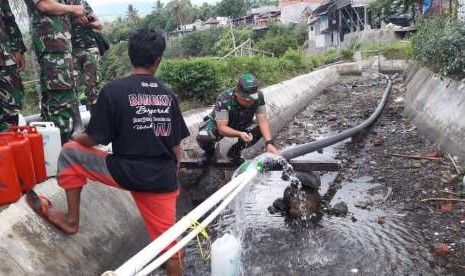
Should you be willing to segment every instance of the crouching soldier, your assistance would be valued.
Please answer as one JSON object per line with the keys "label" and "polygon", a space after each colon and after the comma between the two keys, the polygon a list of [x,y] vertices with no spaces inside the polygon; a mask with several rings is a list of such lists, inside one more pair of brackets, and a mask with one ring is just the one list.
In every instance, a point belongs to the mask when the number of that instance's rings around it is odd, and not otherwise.
{"label": "crouching soldier", "polygon": [[[208,164],[214,156],[215,148],[215,144],[220,141],[223,137],[238,137],[238,142],[231,147],[226,155],[235,162],[241,162],[241,150],[254,144],[263,137],[265,141],[265,151],[272,153],[277,154],[278,150],[273,143],[268,121],[263,93],[258,88],[259,86],[257,78],[248,72],[240,77],[235,87],[227,89],[218,96],[217,101],[213,110],[205,119],[199,130],[196,140],[204,152],[199,162],[202,164]],[[252,128],[254,115],[256,116],[258,123],[258,127]]]}

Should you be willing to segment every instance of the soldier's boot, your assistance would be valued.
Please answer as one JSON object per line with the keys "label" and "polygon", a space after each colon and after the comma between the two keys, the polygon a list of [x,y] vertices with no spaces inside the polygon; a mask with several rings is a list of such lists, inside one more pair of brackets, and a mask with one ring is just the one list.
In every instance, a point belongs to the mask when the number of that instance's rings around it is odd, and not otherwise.
{"label": "soldier's boot", "polygon": [[214,157],[215,153],[214,151],[204,151],[201,155],[198,161],[198,162],[200,166],[204,166],[210,164],[212,161]]}
{"label": "soldier's boot", "polygon": [[241,156],[241,151],[243,147],[243,143],[240,141],[230,147],[227,153],[227,157],[230,158],[233,163],[237,163],[238,164],[244,162],[244,160]]}
{"label": "soldier's boot", "polygon": [[207,135],[197,135],[196,139],[199,146],[203,151],[198,161],[197,162],[200,166],[204,166],[210,164],[215,155],[215,142]]}
{"label": "soldier's boot", "polygon": [[78,102],[77,102],[72,105],[71,111],[72,125],[72,129],[71,138],[74,138],[75,136],[84,132],[84,128],[82,122],[78,105],[79,105]]}

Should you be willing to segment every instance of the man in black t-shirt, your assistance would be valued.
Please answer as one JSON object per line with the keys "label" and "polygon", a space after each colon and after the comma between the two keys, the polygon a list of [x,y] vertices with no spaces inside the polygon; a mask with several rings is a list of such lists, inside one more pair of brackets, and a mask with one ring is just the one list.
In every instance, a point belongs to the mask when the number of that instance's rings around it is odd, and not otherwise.
{"label": "man in black t-shirt", "polygon": [[[58,162],[58,184],[67,191],[68,213],[64,213],[51,205],[50,201],[33,193],[28,194],[27,202],[37,213],[66,233],[73,234],[78,231],[79,217],[80,194],[88,179],[100,182],[110,186],[122,188],[130,191],[143,218],[151,238],[155,239],[172,226],[176,218],[176,200],[178,193],[178,172],[181,151],[180,141],[190,135],[180,111],[178,99],[164,84],[154,77],[166,45],[164,37],[160,33],[142,28],[131,35],[129,41],[129,55],[133,68],[130,76],[108,83],[100,92],[97,102],[92,108],[90,121],[85,133],[76,136],[73,141],[63,146]],[[169,275],[180,275],[180,251],[164,264]],[[99,144],[107,145],[112,142],[113,155],[93,147]],[[175,242],[164,249],[166,250],[173,246]]]}

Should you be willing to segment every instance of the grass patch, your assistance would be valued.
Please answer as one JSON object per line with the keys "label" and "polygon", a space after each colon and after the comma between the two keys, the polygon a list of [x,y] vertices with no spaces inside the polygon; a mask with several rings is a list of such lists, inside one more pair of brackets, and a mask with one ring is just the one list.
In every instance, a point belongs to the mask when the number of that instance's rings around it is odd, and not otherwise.
{"label": "grass patch", "polygon": [[408,41],[396,41],[386,45],[376,42],[363,44],[361,47],[362,58],[366,59],[373,56],[377,56],[380,52],[386,59],[390,60],[399,59],[405,59],[405,60],[413,58],[412,44]]}

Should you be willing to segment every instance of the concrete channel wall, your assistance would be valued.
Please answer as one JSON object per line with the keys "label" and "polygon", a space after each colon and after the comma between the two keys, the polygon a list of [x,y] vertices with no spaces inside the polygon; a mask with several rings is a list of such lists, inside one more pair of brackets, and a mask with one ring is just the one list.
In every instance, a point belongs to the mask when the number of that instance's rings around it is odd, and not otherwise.
{"label": "concrete channel wall", "polygon": [[[106,270],[114,269],[141,249],[148,241],[138,212],[128,192],[91,183],[85,187],[81,197],[81,228],[75,236],[68,236],[55,229],[40,218],[27,206],[24,197],[16,203],[0,207],[0,275],[98,275]],[[322,69],[263,89],[272,126],[273,132],[278,131],[287,123],[304,107],[310,103],[312,98],[318,95],[326,88],[339,82],[339,73],[360,73],[358,64],[341,64]],[[191,137],[183,143],[186,158],[190,156],[189,152],[198,151],[194,138],[199,123],[212,108],[205,108],[187,112],[184,115],[191,132]],[[53,178],[35,187],[38,194],[45,195],[59,208],[66,209],[64,193],[57,185]]]}
{"label": "concrete channel wall", "polygon": [[460,158],[462,165],[465,161],[465,83],[441,77],[426,69],[412,66],[408,71],[407,78],[407,88],[405,100],[405,113],[419,128],[423,134],[436,144],[439,150],[444,150]]}

